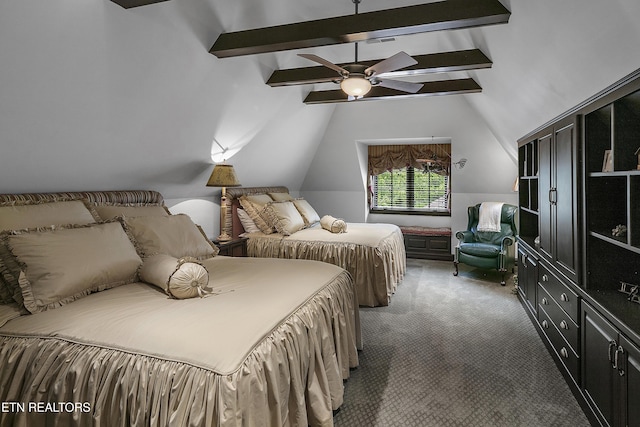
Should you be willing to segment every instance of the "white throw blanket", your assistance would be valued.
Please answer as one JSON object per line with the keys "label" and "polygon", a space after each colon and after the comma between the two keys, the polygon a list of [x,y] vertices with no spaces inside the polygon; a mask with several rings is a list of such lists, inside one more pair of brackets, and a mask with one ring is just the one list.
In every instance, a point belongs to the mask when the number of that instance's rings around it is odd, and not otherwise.
{"label": "white throw blanket", "polygon": [[480,204],[479,215],[479,219],[477,229],[478,231],[497,232],[501,231],[500,223],[502,207],[504,203],[500,202],[484,202]]}

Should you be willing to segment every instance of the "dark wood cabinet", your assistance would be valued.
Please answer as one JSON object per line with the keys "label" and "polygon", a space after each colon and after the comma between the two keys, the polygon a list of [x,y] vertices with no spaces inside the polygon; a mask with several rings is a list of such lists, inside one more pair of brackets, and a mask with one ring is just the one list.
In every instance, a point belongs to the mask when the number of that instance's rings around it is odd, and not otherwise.
{"label": "dark wood cabinet", "polygon": [[115,3],[119,5],[124,8],[131,8],[143,6],[161,2],[168,1],[169,0],[111,0]]}
{"label": "dark wood cabinet", "polygon": [[640,292],[632,291],[640,287],[640,69],[519,140],[519,202],[520,221],[518,281],[520,298],[568,383],[593,425],[621,427],[640,425]]}
{"label": "dark wood cabinet", "polygon": [[583,358],[583,389],[585,397],[602,425],[609,426],[640,426],[640,349],[620,332],[612,323],[607,320],[588,304],[584,303],[582,308],[583,330],[582,346]]}
{"label": "dark wood cabinet", "polygon": [[577,189],[578,177],[578,148],[577,127],[578,115],[560,122],[552,127],[538,139],[539,155],[539,228],[540,232],[539,251],[550,263],[569,279],[577,284],[579,272],[579,260],[578,193]]}

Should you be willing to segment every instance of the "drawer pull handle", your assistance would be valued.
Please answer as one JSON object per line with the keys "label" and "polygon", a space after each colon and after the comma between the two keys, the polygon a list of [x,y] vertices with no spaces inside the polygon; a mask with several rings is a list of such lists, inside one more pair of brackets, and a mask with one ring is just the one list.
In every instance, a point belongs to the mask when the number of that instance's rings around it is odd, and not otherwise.
{"label": "drawer pull handle", "polygon": [[547,320],[543,320],[542,325],[542,326],[544,329],[548,329],[549,326]]}
{"label": "drawer pull handle", "polygon": [[547,305],[549,304],[547,299],[545,298],[547,297],[543,297],[541,302],[542,302],[543,305]]}
{"label": "drawer pull handle", "polygon": [[609,343],[608,350],[608,361],[613,365],[611,366],[615,368],[614,362],[612,354],[613,354],[613,350],[616,349],[617,345],[617,343],[615,340],[611,340]]}
{"label": "drawer pull handle", "polygon": [[624,376],[625,372],[619,361],[619,356],[624,354],[624,349],[622,346],[618,346],[615,352],[613,368],[618,370],[618,372],[620,376]]}
{"label": "drawer pull handle", "polygon": [[569,356],[568,352],[564,346],[560,351],[561,356],[565,358],[568,358]]}
{"label": "drawer pull handle", "polygon": [[562,293],[560,297],[562,302],[568,302],[569,300],[569,298],[566,293]]}
{"label": "drawer pull handle", "polygon": [[547,275],[545,274],[543,274],[542,278],[543,282],[548,282],[549,279]]}
{"label": "drawer pull handle", "polygon": [[564,320],[563,319],[560,323],[560,326],[562,329],[569,330],[569,328],[567,322]]}

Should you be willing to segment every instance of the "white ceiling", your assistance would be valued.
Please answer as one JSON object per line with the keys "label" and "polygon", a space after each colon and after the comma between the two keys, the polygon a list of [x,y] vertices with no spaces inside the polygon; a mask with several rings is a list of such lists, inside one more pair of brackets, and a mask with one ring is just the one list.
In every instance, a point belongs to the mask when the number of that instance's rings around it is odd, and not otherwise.
{"label": "white ceiling", "polygon": [[[107,0],[31,0],[27,2],[0,1],[0,192],[47,191],[126,188],[155,188],[170,198],[211,195],[214,190],[203,187],[211,170],[211,153],[214,137],[224,145],[243,149],[233,158],[245,186],[283,184],[299,190],[333,114],[352,105],[305,106],[301,101],[312,87],[270,88],[264,83],[275,68],[312,66],[294,51],[221,59],[207,53],[220,33],[354,13],[351,0],[177,0],[126,10]],[[482,94],[462,95],[489,127],[506,152],[513,158],[518,138],[640,67],[640,2],[636,0],[501,0],[512,13],[509,24],[398,37],[394,42],[360,45],[360,59],[383,58],[402,50],[413,55],[479,47],[494,63],[492,69],[452,74],[446,77],[473,77],[483,88]],[[353,44],[301,50],[339,63],[353,59]],[[437,103],[434,97],[407,102],[411,109],[404,110],[402,101],[393,101],[385,119],[392,127],[395,118],[417,113],[416,106]],[[362,0],[361,13],[426,2],[407,0]],[[367,112],[375,107],[357,106],[363,118],[352,126],[367,126]]]}

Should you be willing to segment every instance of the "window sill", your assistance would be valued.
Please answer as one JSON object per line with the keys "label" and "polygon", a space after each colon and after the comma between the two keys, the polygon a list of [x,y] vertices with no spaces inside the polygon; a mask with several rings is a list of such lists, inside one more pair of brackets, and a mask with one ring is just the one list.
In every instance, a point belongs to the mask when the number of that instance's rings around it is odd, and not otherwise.
{"label": "window sill", "polygon": [[369,212],[371,214],[380,214],[403,215],[409,215],[432,216],[451,216],[451,211],[430,211],[408,210],[404,210],[382,209],[370,209]]}

